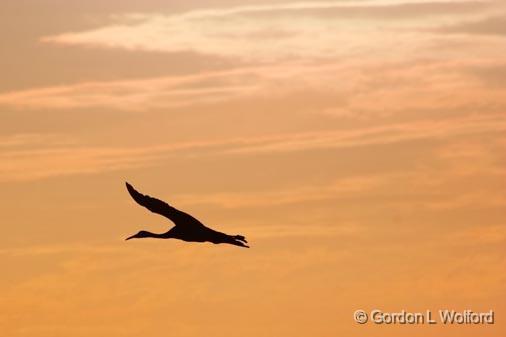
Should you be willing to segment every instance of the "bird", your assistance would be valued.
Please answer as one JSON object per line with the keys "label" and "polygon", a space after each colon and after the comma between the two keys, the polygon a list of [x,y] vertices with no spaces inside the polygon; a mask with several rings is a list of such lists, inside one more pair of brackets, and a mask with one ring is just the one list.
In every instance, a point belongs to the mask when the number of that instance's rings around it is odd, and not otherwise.
{"label": "bird", "polygon": [[246,238],[241,235],[229,235],[212,229],[207,227],[202,223],[191,215],[177,209],[163,201],[148,195],[144,195],[139,192],[130,184],[126,181],[126,188],[133,199],[140,205],[152,212],[163,216],[172,221],[175,225],[166,232],[159,234],[141,230],[136,234],[126,238],[126,240],[144,238],[173,239],[177,239],[189,242],[210,242],[214,244],[219,244],[224,243],[246,248],[250,248],[247,244]]}

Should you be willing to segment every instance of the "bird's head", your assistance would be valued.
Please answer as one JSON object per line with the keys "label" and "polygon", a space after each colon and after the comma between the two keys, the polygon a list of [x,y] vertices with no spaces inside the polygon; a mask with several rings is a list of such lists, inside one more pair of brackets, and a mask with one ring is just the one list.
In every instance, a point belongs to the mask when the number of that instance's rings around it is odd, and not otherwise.
{"label": "bird's head", "polygon": [[141,238],[152,237],[152,233],[145,231],[142,230],[138,232],[138,233],[127,238],[125,239],[128,240],[136,238]]}

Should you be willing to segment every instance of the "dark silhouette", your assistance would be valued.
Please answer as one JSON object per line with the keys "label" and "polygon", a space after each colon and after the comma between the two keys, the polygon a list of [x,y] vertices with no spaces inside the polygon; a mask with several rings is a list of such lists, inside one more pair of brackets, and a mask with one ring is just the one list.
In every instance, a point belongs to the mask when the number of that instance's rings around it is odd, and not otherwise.
{"label": "dark silhouette", "polygon": [[167,232],[162,234],[153,233],[146,231],[141,231],[134,235],[127,238],[126,240],[137,238],[152,238],[167,239],[171,238],[191,242],[211,242],[215,244],[226,243],[242,247],[250,248],[244,243],[248,243],[243,235],[229,235],[216,231],[205,226],[201,222],[190,215],[177,209],[162,201],[144,194],[137,192],[127,181],[126,186],[133,199],[139,204],[154,213],[160,214],[172,221],[176,225]]}

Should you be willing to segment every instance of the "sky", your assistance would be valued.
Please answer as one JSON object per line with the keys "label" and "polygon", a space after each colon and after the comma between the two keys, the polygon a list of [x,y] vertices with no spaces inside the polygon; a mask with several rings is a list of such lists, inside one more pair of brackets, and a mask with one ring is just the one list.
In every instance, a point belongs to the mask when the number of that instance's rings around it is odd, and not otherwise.
{"label": "sky", "polygon": [[[506,3],[501,0],[338,0],[334,1],[134,0],[5,0],[0,3],[0,74],[0,209],[1,219],[0,256],[0,332],[7,337],[104,337],[135,336],[210,337],[445,336],[504,336],[506,332],[506,137]],[[251,250],[228,245],[190,244],[175,240],[123,240],[141,229],[162,233],[172,224],[135,204],[123,187],[126,180],[144,193],[163,199],[219,231],[247,236]],[[446,309],[496,312],[494,325],[359,325],[352,320],[356,309],[411,312]]]}

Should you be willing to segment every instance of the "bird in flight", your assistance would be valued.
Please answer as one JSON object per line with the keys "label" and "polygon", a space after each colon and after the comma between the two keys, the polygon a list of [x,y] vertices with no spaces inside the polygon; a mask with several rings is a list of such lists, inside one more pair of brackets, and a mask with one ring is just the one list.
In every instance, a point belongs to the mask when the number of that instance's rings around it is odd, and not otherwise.
{"label": "bird in flight", "polygon": [[175,226],[165,233],[159,234],[153,233],[146,231],[140,231],[136,234],[127,238],[126,240],[137,238],[177,239],[189,242],[211,242],[215,244],[225,243],[247,248],[249,247],[244,236],[240,235],[230,235],[216,231],[207,227],[198,220],[192,216],[171,206],[163,201],[140,193],[136,190],[127,181],[126,186],[128,191],[132,198],[140,205],[152,212],[164,216],[173,222]]}

